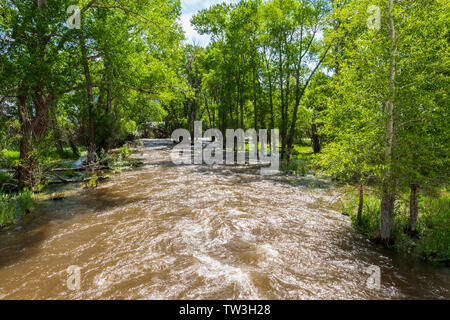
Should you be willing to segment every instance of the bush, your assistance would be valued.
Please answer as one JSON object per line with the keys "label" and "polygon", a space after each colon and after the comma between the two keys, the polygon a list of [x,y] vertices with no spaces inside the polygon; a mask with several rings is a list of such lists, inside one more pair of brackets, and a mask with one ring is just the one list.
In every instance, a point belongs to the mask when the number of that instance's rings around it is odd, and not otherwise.
{"label": "bush", "polygon": [[280,165],[280,170],[295,175],[305,176],[307,173],[309,169],[308,165],[309,163],[307,160],[303,159],[292,159],[288,162],[289,161],[282,161]]}
{"label": "bush", "polygon": [[426,259],[432,261],[450,261],[450,196],[444,196],[438,199],[426,197],[422,203],[420,209],[422,212],[420,227],[422,241],[418,246],[417,250],[420,255]]}
{"label": "bush", "polygon": [[[419,215],[417,223],[417,235],[411,236],[409,232],[409,204],[405,201],[398,201],[396,205],[392,229],[394,240],[393,249],[398,252],[403,254],[416,256],[427,261],[436,262],[448,262],[450,258],[450,196],[444,196],[439,198],[421,196],[419,203]],[[351,216],[352,224],[370,239],[375,240],[379,238],[380,211],[380,200],[376,194],[365,194],[361,225],[357,225],[357,211],[359,200],[358,192],[353,192],[344,198],[343,206],[343,210]]]}
{"label": "bush", "polygon": [[344,206],[343,211],[348,214],[351,218],[352,224],[356,227],[363,233],[368,236],[369,239],[374,240],[379,238],[380,212],[380,201],[376,195],[372,194],[364,194],[364,203],[363,210],[361,218],[361,225],[357,225],[357,213],[359,202],[359,195],[356,191],[350,194],[344,201]]}
{"label": "bush", "polygon": [[15,222],[17,218],[31,212],[34,207],[34,201],[33,194],[31,190],[25,189],[25,190],[16,195],[10,195],[0,194],[0,228],[3,228]]}
{"label": "bush", "polygon": [[130,138],[134,137],[134,133],[135,134],[139,137],[139,133],[137,133],[137,126],[135,121],[131,120],[121,120],[120,125],[118,137],[119,142],[123,142],[130,139]]}
{"label": "bush", "polygon": [[119,149],[119,154],[122,159],[126,159],[130,156],[132,152],[129,148],[128,144],[126,144]]}

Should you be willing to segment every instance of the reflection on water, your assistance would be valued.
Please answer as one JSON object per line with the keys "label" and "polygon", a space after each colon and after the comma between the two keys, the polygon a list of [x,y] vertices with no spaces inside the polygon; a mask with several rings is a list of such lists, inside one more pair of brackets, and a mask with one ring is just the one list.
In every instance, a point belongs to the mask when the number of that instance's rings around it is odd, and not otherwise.
{"label": "reflection on water", "polygon": [[[170,163],[169,146],[166,141],[145,140],[147,165],[137,171],[123,173],[93,191],[84,191],[61,201],[49,202],[15,229],[0,233],[0,299],[71,299],[76,298],[93,299],[300,299],[449,298],[450,278],[449,270],[414,262],[407,262],[369,242],[351,230],[349,219],[333,211],[314,205],[331,199],[331,192],[324,190],[290,186],[278,178],[259,176],[259,170],[236,167],[175,166]],[[77,264],[81,269],[81,291],[72,291],[67,288],[67,267]],[[381,289],[369,289],[366,284],[369,275],[366,271],[371,264],[381,268]]]}

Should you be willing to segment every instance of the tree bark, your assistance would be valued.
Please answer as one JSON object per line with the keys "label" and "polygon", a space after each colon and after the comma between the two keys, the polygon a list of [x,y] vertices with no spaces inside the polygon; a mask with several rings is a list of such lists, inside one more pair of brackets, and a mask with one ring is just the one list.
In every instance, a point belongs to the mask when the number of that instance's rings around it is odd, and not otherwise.
{"label": "tree bark", "polygon": [[[334,67],[334,71],[336,76],[339,74],[340,70],[339,54],[340,52],[340,44],[337,40],[336,43],[334,45],[334,52],[335,56]],[[336,33],[339,28],[340,23],[340,19],[333,19],[333,29]],[[336,8],[334,9],[339,9],[340,7],[339,1],[333,0],[333,6]]]}
{"label": "tree bark", "polygon": [[410,185],[411,190],[410,199],[410,231],[411,235],[415,235],[417,232],[416,228],[418,216],[418,201],[417,194],[419,186],[419,185],[414,183]]}
{"label": "tree bark", "polygon": [[239,128],[239,110],[240,92],[240,75],[238,72],[238,74],[236,77],[236,108],[235,106],[236,112],[236,120],[235,129]]}
{"label": "tree bark", "polygon": [[254,128],[257,132],[258,129],[257,122],[257,109],[256,90],[256,65],[257,64],[253,63],[252,75],[253,89],[253,97],[254,115]]}
{"label": "tree bark", "polygon": [[271,116],[270,114],[271,128],[269,129],[274,129],[274,116],[273,105],[273,101],[272,84],[271,73],[270,70],[268,75],[269,85],[269,96],[270,110]]}
{"label": "tree bark", "polygon": [[285,105],[284,101],[285,99],[284,95],[283,76],[283,68],[282,49],[282,45],[281,34],[280,32],[279,39],[279,49],[278,47],[279,53],[278,51],[279,57],[279,67],[278,65],[279,71],[280,93],[280,97],[281,101],[280,105],[281,117],[281,128],[280,132],[281,136],[281,158],[282,160],[286,159],[286,146],[287,134],[286,130],[287,122],[287,116],[285,110]]}
{"label": "tree bark", "polygon": [[88,138],[89,136],[87,163],[89,164],[95,161],[95,153],[96,149],[95,138],[95,130],[94,107],[94,99],[92,87],[92,82],[87,53],[84,36],[82,36],[80,40],[80,47],[82,55],[82,63],[84,71],[85,79],[86,90],[88,99],[88,107],[89,127],[89,131]]}
{"label": "tree bark", "polygon": [[71,137],[68,137],[69,144],[72,150],[72,151],[77,158],[81,157],[80,156],[80,154],[78,149],[74,141]]}
{"label": "tree bark", "polygon": [[257,115],[258,115],[257,111],[256,84],[256,65],[254,61],[253,64],[253,95],[254,115],[254,128],[256,133],[256,137],[255,146],[257,157],[259,157],[258,144],[258,121]]}
{"label": "tree bark", "polygon": [[321,137],[318,133],[317,126],[314,122],[311,125],[311,130],[310,134],[311,142],[313,149],[314,154],[317,154],[321,152]]}
{"label": "tree bark", "polygon": [[381,242],[386,246],[390,244],[392,237],[392,231],[391,229],[393,220],[394,202],[394,197],[392,193],[385,186],[383,192],[383,196],[382,194],[380,213],[381,211],[380,224],[380,230]]}
{"label": "tree bark", "polygon": [[203,92],[204,99],[205,101],[205,105],[207,112],[209,123],[209,128],[213,128],[213,120],[212,120],[210,111],[207,97],[205,92]]}
{"label": "tree bark", "polygon": [[381,241],[386,245],[390,243],[392,235],[391,228],[392,223],[395,198],[393,190],[393,183],[391,175],[393,141],[394,137],[394,121],[393,112],[394,106],[393,102],[395,86],[396,62],[396,42],[393,12],[393,0],[389,0],[389,38],[391,43],[390,56],[389,94],[386,105],[386,135],[385,160],[386,168],[384,172],[383,183],[383,188],[380,211],[380,231]]}
{"label": "tree bark", "polygon": [[32,185],[32,178],[33,160],[31,156],[32,132],[32,128],[31,123],[28,117],[26,105],[26,94],[19,94],[18,99],[18,111],[19,117],[21,124],[21,130],[22,136],[20,144],[20,156],[19,163],[17,171],[19,186],[20,189],[27,187]]}
{"label": "tree bark", "polygon": [[55,140],[55,142],[58,153],[62,155],[64,153],[63,142],[63,135],[57,123],[57,118],[54,113],[52,114],[51,123],[52,127],[55,133],[56,142]]}

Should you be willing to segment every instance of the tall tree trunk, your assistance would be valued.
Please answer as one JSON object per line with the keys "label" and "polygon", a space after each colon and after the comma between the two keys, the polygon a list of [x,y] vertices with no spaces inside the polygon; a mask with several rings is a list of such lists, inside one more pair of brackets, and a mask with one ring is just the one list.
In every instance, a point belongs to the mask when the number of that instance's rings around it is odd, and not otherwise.
{"label": "tall tree trunk", "polygon": [[234,125],[235,121],[234,123],[233,110],[232,105],[229,103],[228,102],[229,108],[229,113],[230,117],[231,125]]}
{"label": "tall tree trunk", "polygon": [[389,96],[386,105],[386,139],[385,154],[386,168],[384,172],[380,213],[380,230],[381,240],[384,244],[388,244],[391,240],[392,232],[391,228],[393,219],[393,214],[395,198],[393,190],[393,183],[391,175],[392,159],[392,153],[394,134],[394,121],[393,112],[394,106],[393,102],[395,86],[394,86],[396,70],[396,42],[393,12],[393,0],[389,0],[389,36],[391,44],[390,55]]}
{"label": "tall tree trunk", "polygon": [[207,97],[204,91],[203,94],[205,101],[205,106],[207,111],[209,123],[209,128],[212,128],[213,126],[213,122],[210,111]]}
{"label": "tall tree trunk", "polygon": [[299,64],[297,68],[296,66],[295,85],[295,104],[293,112],[293,117],[292,122],[287,139],[287,158],[289,161],[290,157],[291,149],[292,149],[295,130],[297,119],[298,108],[300,103],[301,96],[304,94],[300,92],[300,66]]}
{"label": "tall tree trunk", "polygon": [[280,33],[279,42],[279,72],[280,92],[280,96],[281,102],[280,106],[281,116],[281,157],[284,160],[286,157],[286,140],[287,136],[286,131],[287,120],[287,116],[285,112],[284,101],[283,75],[283,69],[282,50],[281,39],[281,35]]}
{"label": "tall tree trunk", "polygon": [[17,171],[19,186],[21,189],[32,185],[32,178],[33,160],[31,156],[32,138],[32,126],[28,116],[26,105],[26,97],[25,93],[23,94],[19,94],[17,104],[18,102],[18,111],[19,117],[21,124],[21,129],[22,137],[20,143],[20,156],[19,163]]}
{"label": "tall tree trunk", "polygon": [[321,137],[318,133],[317,126],[313,118],[313,122],[311,125],[311,132],[310,136],[314,154],[316,154],[320,153],[321,149]]}
{"label": "tall tree trunk", "polygon": [[[339,74],[340,70],[339,54],[340,50],[340,44],[336,39],[336,43],[334,45],[334,52],[335,56],[334,67],[334,71],[336,76]],[[340,23],[340,19],[333,19],[333,29],[335,33],[336,33],[339,28]],[[339,9],[340,7],[339,1],[335,0],[333,0],[333,7],[334,5],[335,9]]]}
{"label": "tall tree trunk", "polygon": [[271,128],[269,129],[274,129],[274,118],[273,101],[272,84],[271,74],[269,70],[269,95],[270,111],[271,115],[270,113]]}
{"label": "tall tree trunk", "polygon": [[361,183],[359,186],[359,201],[357,215],[357,222],[358,226],[361,226],[362,224],[362,214],[363,210],[364,196],[363,186]]}
{"label": "tall tree trunk", "polygon": [[106,110],[107,114],[110,114],[112,109],[112,97],[111,88],[110,85],[107,89],[107,101]]}
{"label": "tall tree trunk", "polygon": [[384,245],[388,245],[391,241],[392,237],[392,227],[394,207],[394,201],[395,199],[392,192],[389,190],[389,186],[384,185],[383,188],[381,203],[380,208],[381,215],[380,220],[380,230],[381,240]]}
{"label": "tall tree trunk", "polygon": [[300,63],[296,69],[296,74],[295,103],[293,112],[291,125],[289,129],[289,133],[287,139],[287,153],[288,161],[290,156],[290,152],[293,146],[295,130],[297,119],[297,115],[300,102],[312,78],[317,71],[319,67],[322,63],[327,55],[331,45],[329,45],[317,64],[310,74],[307,80],[300,89]]}
{"label": "tall tree trunk", "polygon": [[57,118],[54,113],[52,113],[51,124],[53,129],[55,133],[55,137],[56,139],[55,143],[59,154],[61,155],[64,153],[63,142],[63,135],[59,127],[57,122]]}
{"label": "tall tree trunk", "polygon": [[49,112],[55,103],[55,99],[50,93],[47,98],[43,96],[40,88],[36,87],[34,88],[33,97],[35,109],[35,115],[32,121],[29,117],[26,105],[27,101],[27,96],[19,84],[18,105],[18,112],[21,125],[22,137],[20,144],[20,162],[17,171],[19,184],[19,188],[22,188],[30,186],[34,183],[34,178],[33,174],[34,168],[34,160],[32,156],[32,146],[33,140],[39,143],[46,131],[48,126],[49,116]]}
{"label": "tall tree trunk", "polygon": [[80,154],[78,149],[72,137],[68,137],[68,141],[74,155],[78,158],[80,157]]}
{"label": "tall tree trunk", "polygon": [[419,185],[414,183],[410,185],[411,192],[410,197],[410,231],[411,235],[415,235],[417,232],[416,228],[418,216],[418,202],[417,193],[419,186]]}
{"label": "tall tree trunk", "polygon": [[240,92],[240,76],[239,73],[236,77],[236,114],[236,122],[235,129],[239,128],[239,110]]}
{"label": "tall tree trunk", "polygon": [[259,157],[258,146],[258,120],[257,116],[258,116],[257,108],[256,82],[256,64],[257,63],[253,62],[253,88],[253,96],[254,116],[254,127],[256,134],[256,141],[254,142],[255,146],[256,152],[257,157]]}
{"label": "tall tree trunk", "polygon": [[88,137],[89,137],[87,163],[90,164],[96,161],[95,156],[96,147],[95,138],[95,130],[94,107],[94,100],[92,84],[92,80],[90,71],[88,59],[84,36],[82,36],[80,40],[80,45],[82,56],[82,63],[84,71],[86,89],[88,101],[89,132]]}
{"label": "tall tree trunk", "polygon": [[[241,114],[240,120],[240,124],[242,129],[244,130],[244,109],[243,107],[242,94],[240,90],[239,105],[240,103],[240,116]],[[242,84],[245,85],[245,73],[243,73],[242,78]]]}
{"label": "tall tree trunk", "polygon": [[253,63],[253,68],[252,73],[253,75],[252,79],[253,85],[253,97],[254,115],[254,128],[257,132],[258,128],[257,121],[257,110],[256,85],[256,65],[257,64]]}

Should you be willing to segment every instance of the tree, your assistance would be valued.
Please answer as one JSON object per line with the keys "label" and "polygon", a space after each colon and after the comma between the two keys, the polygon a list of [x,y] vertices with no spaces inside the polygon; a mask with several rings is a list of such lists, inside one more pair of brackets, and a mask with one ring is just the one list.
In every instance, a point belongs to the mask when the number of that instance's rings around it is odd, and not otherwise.
{"label": "tree", "polygon": [[2,19],[0,34],[2,38],[0,81],[0,96],[17,101],[17,116],[21,123],[20,164],[17,171],[20,187],[34,184],[33,172],[36,160],[32,150],[46,134],[53,109],[63,100],[74,104],[73,108],[81,119],[81,139],[88,148],[90,162],[95,160],[95,153],[110,146],[112,133],[116,132],[124,113],[130,117],[139,118],[140,109],[136,108],[136,102],[148,108],[155,108],[155,104],[149,103],[148,96],[164,95],[164,101],[170,101],[171,92],[177,91],[180,84],[175,69],[180,55],[179,44],[182,39],[181,30],[176,20],[180,13],[180,4],[176,1],[129,1],[125,7],[113,1],[83,1],[81,29],[69,29],[66,24],[67,16],[66,9],[71,5],[70,1],[62,0],[52,2],[31,0],[20,2],[5,0],[2,6]]}
{"label": "tree", "polygon": [[[412,3],[376,2],[382,13],[380,29],[368,29],[365,24],[367,17],[367,9],[373,2],[351,1],[339,9],[341,27],[346,33],[346,40],[340,45],[340,56],[344,59],[338,74],[334,76],[335,106],[328,109],[325,131],[330,142],[323,151],[322,163],[326,172],[353,172],[362,176],[371,175],[379,188],[381,201],[380,210],[380,238],[386,245],[392,241],[392,224],[395,201],[405,185],[411,185],[411,230],[415,226],[417,203],[416,193],[419,181],[430,185],[431,180],[422,177],[446,176],[444,166],[449,161],[444,154],[449,151],[444,146],[448,132],[437,119],[448,114],[448,101],[442,90],[448,83],[448,77],[445,72],[445,61],[449,58],[444,34],[430,43],[431,34],[424,34],[418,31],[428,29],[438,32],[444,27],[445,14],[437,9],[443,3],[439,1]],[[351,159],[355,153],[358,166],[337,170],[341,165],[330,167],[331,162],[344,160],[339,149],[348,151]],[[424,21],[428,26],[421,26],[414,21]],[[433,148],[423,148],[422,143],[428,143]],[[441,65],[438,55],[446,57]]]}

